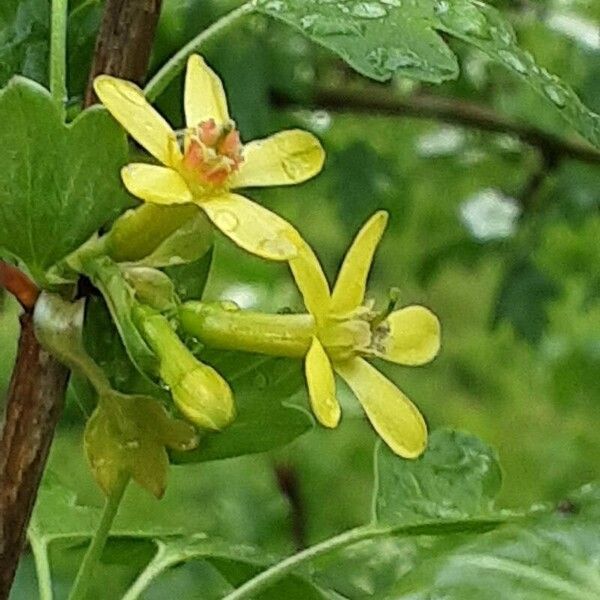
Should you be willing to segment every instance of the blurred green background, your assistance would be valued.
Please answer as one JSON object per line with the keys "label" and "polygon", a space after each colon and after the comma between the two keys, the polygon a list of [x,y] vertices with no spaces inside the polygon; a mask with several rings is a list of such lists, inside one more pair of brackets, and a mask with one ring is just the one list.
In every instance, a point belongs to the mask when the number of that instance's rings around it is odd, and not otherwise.
{"label": "blurred green background", "polygon": [[[434,363],[422,368],[381,367],[420,407],[432,428],[450,426],[473,432],[497,448],[506,474],[501,501],[505,506],[522,506],[545,500],[558,501],[570,490],[600,475],[600,167],[564,159],[541,174],[541,153],[510,137],[427,120],[355,112],[350,104],[329,112],[319,108],[317,90],[323,86],[362,90],[365,84],[333,57],[282,25],[253,16],[206,48],[206,58],[225,81],[233,115],[247,141],[289,126],[309,129],[320,137],[329,155],[323,172],[316,180],[289,190],[252,191],[248,194],[291,220],[313,245],[332,279],[355,231],[374,210],[384,208],[391,212],[390,226],[377,254],[369,294],[384,305],[390,287],[399,287],[401,304],[424,303],[440,317],[443,328],[443,350]],[[344,418],[338,431],[315,430],[272,454],[173,468],[167,496],[160,502],[130,488],[121,520],[165,522],[280,551],[315,542],[369,519],[374,436],[355,401],[344,391]],[[494,3],[510,15],[522,45],[533,53],[539,63],[569,82],[591,108],[600,113],[600,8],[596,3],[571,1],[507,2]],[[472,49],[453,42],[462,64],[461,79],[436,88],[399,79],[383,89],[394,98],[423,92],[477,102],[508,116],[564,136],[571,135],[561,118],[510,75]],[[245,255],[221,238],[205,297],[233,299],[245,307],[271,311],[302,306],[286,268]],[[153,58],[153,69],[210,22],[237,2],[166,1]],[[82,420],[73,403],[68,406],[53,450],[51,469],[78,492],[80,501],[100,506],[101,498],[82,458]],[[5,296],[0,317],[1,391],[6,388],[18,333],[17,308]],[[154,599],[187,587],[185,582],[210,576],[189,564],[146,596]],[[181,81],[175,82],[160,99],[159,106],[175,122],[181,122]],[[31,564],[24,563],[14,598],[31,598]],[[72,555],[65,551],[56,555],[56,566],[66,582],[73,572]],[[101,5],[81,2],[91,32],[97,25]],[[75,103],[84,81],[78,71],[71,74],[71,90]],[[81,56],[92,48],[82,32]],[[114,573],[114,586],[130,575]]]}

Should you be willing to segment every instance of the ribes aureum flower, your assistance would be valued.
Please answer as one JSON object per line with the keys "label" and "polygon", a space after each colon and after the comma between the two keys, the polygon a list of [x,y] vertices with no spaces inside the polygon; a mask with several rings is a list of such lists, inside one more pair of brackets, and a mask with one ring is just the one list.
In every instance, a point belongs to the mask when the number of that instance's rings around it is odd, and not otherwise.
{"label": "ribes aureum flower", "polygon": [[94,87],[99,99],[132,137],[164,166],[139,163],[128,164],[122,171],[123,184],[134,195],[145,201],[161,204],[195,203],[203,209],[214,225],[238,245],[251,253],[273,260],[286,260],[296,255],[296,249],[287,232],[290,226],[282,218],[231,190],[248,187],[289,185],[303,182],[320,172],[324,159],[324,152],[318,140],[310,133],[299,130],[286,130],[264,139],[242,144],[238,130],[230,117],[222,82],[198,54],[188,59],[184,96],[186,129],[177,133],[148,102],[139,88],[133,83],[105,75],[95,78]]}
{"label": "ribes aureum flower", "polygon": [[309,314],[266,314],[242,310],[231,303],[187,302],[180,306],[179,317],[183,328],[209,346],[283,356],[304,358],[305,370],[312,409],[319,422],[329,428],[337,427],[342,412],[336,396],[335,371],[346,381],[362,405],[374,428],[396,454],[410,459],[419,456],[425,448],[427,437],[426,425],[419,411],[401,391],[364,358],[378,357],[399,364],[413,366],[425,364],[435,358],[440,346],[440,326],[437,317],[425,307],[413,305],[389,313],[378,313],[364,300],[367,279],[375,251],[387,223],[387,213],[379,211],[362,227],[346,256],[332,292],[317,257],[297,232],[292,233],[299,255],[289,263]]}
{"label": "ribes aureum flower", "polygon": [[305,370],[312,409],[319,422],[328,427],[337,427],[341,411],[336,395],[334,370],[345,380],[363,407],[374,428],[395,453],[408,458],[414,458],[421,454],[426,445],[427,431],[425,421],[416,407],[397,387],[362,357],[375,356],[399,364],[414,366],[427,363],[435,357],[440,347],[440,328],[438,318],[425,307],[412,305],[393,312],[380,322],[370,304],[365,304],[366,283],[375,251],[387,224],[387,213],[379,211],[363,226],[346,255],[332,292],[318,260],[308,245],[300,241],[298,257],[290,261],[290,266],[307,308],[314,318],[316,326],[305,360]]}

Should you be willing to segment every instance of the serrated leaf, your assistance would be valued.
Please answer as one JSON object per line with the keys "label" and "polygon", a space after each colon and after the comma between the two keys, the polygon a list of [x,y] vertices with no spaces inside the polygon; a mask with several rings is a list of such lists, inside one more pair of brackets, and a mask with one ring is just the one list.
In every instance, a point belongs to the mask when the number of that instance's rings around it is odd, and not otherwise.
{"label": "serrated leaf", "polygon": [[127,145],[122,131],[104,110],[96,108],[85,111],[72,124],[64,125],[47,91],[30,80],[15,77],[0,94],[0,207],[0,246],[24,262],[38,283],[44,284],[46,270],[84,243],[101,226],[115,217],[130,203],[120,182],[119,169],[127,161]]}
{"label": "serrated leaf", "polygon": [[[117,519],[112,527],[106,554],[114,559],[119,550],[113,546],[115,542],[126,543],[127,562],[131,561],[131,553],[137,548],[146,548],[148,541],[155,547],[154,555],[129,590],[129,599],[136,598],[147,589],[156,585],[160,589],[161,577],[171,569],[192,561],[206,560],[223,573],[224,578],[235,585],[256,574],[279,558],[252,546],[209,536],[203,533],[185,534],[171,526],[147,526],[141,529],[130,525],[127,519]],[[103,509],[82,503],[74,491],[65,486],[54,472],[48,472],[42,483],[28,533],[36,560],[49,569],[48,553],[53,543],[61,540],[63,546],[91,537],[98,525]],[[302,576],[289,574],[259,598],[286,598],[302,600],[315,600],[324,597],[314,585]],[[231,591],[232,585],[227,585],[226,592]],[[206,596],[217,599],[223,596]]]}
{"label": "serrated leaf", "polygon": [[222,351],[202,354],[202,359],[215,367],[232,387],[238,411],[235,421],[221,433],[208,433],[201,438],[198,448],[190,452],[171,454],[174,462],[180,463],[216,460],[266,451],[287,444],[313,427],[313,421],[309,414],[300,408],[285,403],[303,387],[301,363],[296,360]]}
{"label": "serrated leaf", "polygon": [[440,33],[448,34],[474,46],[519,76],[540,95],[544,98],[584,137],[596,146],[600,146],[600,117],[585,106],[571,88],[536,64],[532,56],[519,47],[512,27],[499,11],[477,0],[346,0],[336,2],[326,0],[258,0],[257,6],[259,10],[294,27],[311,39],[336,53],[361,74],[380,81],[388,80],[394,74],[419,80],[437,83],[457,77],[459,71],[456,57],[441,38]]}
{"label": "serrated leaf", "polygon": [[496,600],[585,600],[600,597],[600,579],[597,566],[600,559],[600,487],[596,484],[584,488],[570,497],[564,508],[549,515],[535,516],[519,524],[506,526],[441,553],[432,561],[425,561],[409,576],[399,580],[388,592],[391,598],[421,600],[433,597],[457,598],[471,600],[492,597]]}
{"label": "serrated leaf", "polygon": [[502,477],[496,453],[474,435],[448,430],[437,430],[431,435],[426,452],[417,460],[401,460],[382,444],[378,448],[376,456],[376,475],[377,487],[374,500],[375,518],[378,523],[395,525],[434,520],[466,519],[472,517],[485,517],[493,514],[494,499],[500,489]]}
{"label": "serrated leaf", "polygon": [[395,73],[421,80],[437,83],[457,77],[459,69],[456,57],[435,31],[433,15],[433,0],[419,0],[415,2],[389,1],[352,1],[331,2],[324,0],[258,0],[258,9],[293,26],[318,43],[335,52],[361,74],[384,82]]}

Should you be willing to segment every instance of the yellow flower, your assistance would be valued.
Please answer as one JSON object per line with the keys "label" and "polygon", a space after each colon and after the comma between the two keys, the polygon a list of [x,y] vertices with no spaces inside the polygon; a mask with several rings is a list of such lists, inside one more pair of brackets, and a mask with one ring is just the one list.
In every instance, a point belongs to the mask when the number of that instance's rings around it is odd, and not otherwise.
{"label": "yellow flower", "polygon": [[307,309],[315,319],[315,332],[305,359],[305,370],[312,409],[320,423],[331,428],[336,427],[342,414],[336,395],[334,370],[344,379],[359,400],[376,431],[396,454],[408,458],[415,458],[421,454],[426,446],[427,432],[425,421],[416,407],[396,386],[365,360],[362,356],[375,356],[399,364],[415,366],[427,363],[435,357],[440,348],[440,326],[437,317],[425,307],[414,305],[394,311],[379,323],[371,305],[364,304],[367,279],[375,251],[386,226],[388,217],[386,212],[378,211],[361,229],[347,253],[332,293],[317,257],[297,234],[295,240],[299,250],[298,256],[289,263]]}
{"label": "yellow flower", "polygon": [[283,131],[264,139],[242,144],[234,122],[230,118],[222,82],[198,54],[188,59],[184,98],[186,128],[179,136],[145,98],[142,91],[133,83],[105,75],[95,78],[94,85],[97,95],[114,117],[138,143],[165,166],[136,163],[127,165],[122,171],[123,184],[134,195],[145,201],[161,204],[195,203],[202,208],[217,228],[241,247],[254,254],[272,260],[287,260],[298,253],[287,233],[289,226],[285,220],[257,204],[229,190],[246,187],[289,185],[300,183],[317,174],[323,166],[324,152],[318,140],[310,133],[299,130]]}

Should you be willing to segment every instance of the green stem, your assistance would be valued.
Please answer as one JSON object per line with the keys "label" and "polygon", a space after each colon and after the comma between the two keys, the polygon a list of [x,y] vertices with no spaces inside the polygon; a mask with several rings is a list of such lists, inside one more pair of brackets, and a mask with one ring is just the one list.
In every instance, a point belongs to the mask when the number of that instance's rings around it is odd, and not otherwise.
{"label": "green stem", "polygon": [[53,600],[53,594],[50,567],[48,557],[48,549],[47,544],[36,536],[29,536],[29,541],[32,551],[35,565],[38,588],[39,600]]}
{"label": "green stem", "polygon": [[170,556],[165,547],[159,542],[157,553],[153,558],[123,596],[121,600],[137,600],[140,596],[160,574],[175,564],[181,561],[180,555]]}
{"label": "green stem", "polygon": [[513,514],[506,514],[501,516],[477,517],[453,520],[428,520],[420,523],[400,525],[379,525],[373,524],[355,528],[329,539],[289,557],[260,573],[226,596],[221,600],[250,600],[285,576],[305,563],[338,550],[365,540],[371,540],[382,537],[391,536],[404,536],[441,535],[458,534],[468,532],[476,532],[480,533],[492,530],[507,521],[525,517],[525,515]]}
{"label": "green stem", "polygon": [[68,0],[52,0],[50,55],[50,91],[53,99],[60,112],[61,118],[64,119],[66,114],[65,104],[67,99],[66,74],[66,46],[67,30],[68,8]]}
{"label": "green stem", "polygon": [[119,484],[107,498],[100,522],[87,550],[79,569],[75,582],[69,596],[69,600],[84,600],[87,596],[87,589],[93,575],[95,569],[100,559],[109,534],[110,530],[126,488],[129,478],[123,475]]}
{"label": "green stem", "polygon": [[368,526],[355,528],[302,551],[274,565],[248,581],[234,591],[223,598],[223,600],[249,600],[256,597],[259,593],[304,563],[334,551],[367,539],[385,536],[390,534],[390,528],[376,529]]}
{"label": "green stem", "polygon": [[182,71],[189,56],[196,52],[209,40],[229,27],[240,18],[254,10],[255,0],[250,0],[233,10],[212,24],[195,37],[170,58],[145,86],[144,92],[149,101],[154,101],[164,90],[175,77]]}

